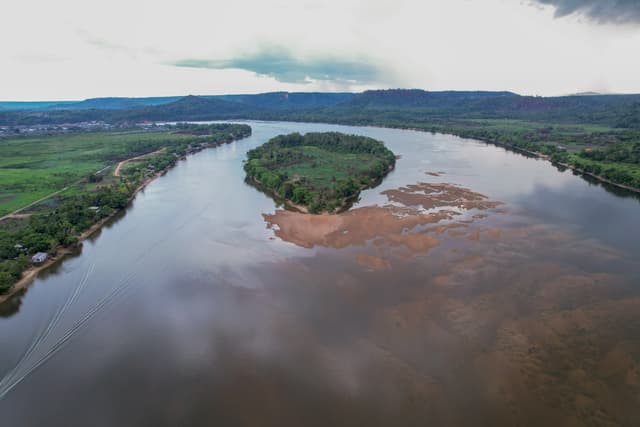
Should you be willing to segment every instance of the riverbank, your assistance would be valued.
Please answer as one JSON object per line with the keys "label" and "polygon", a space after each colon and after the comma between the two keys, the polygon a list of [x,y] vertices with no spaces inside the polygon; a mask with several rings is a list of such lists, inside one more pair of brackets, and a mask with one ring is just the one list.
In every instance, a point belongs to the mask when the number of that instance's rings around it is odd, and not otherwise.
{"label": "riverbank", "polygon": [[[94,234],[126,208],[116,209],[111,213],[94,224],[77,236],[77,242],[72,245],[62,246],[58,246],[55,251],[44,263],[36,265],[30,265],[27,269],[22,272],[22,276],[4,293],[0,295],[0,304],[6,302],[19,292],[28,287],[35,279],[39,273],[53,266],[64,259],[68,255],[81,246],[82,242]],[[132,192],[127,201],[127,207],[131,204],[139,192],[156,179],[164,174],[176,165],[178,161],[186,159],[188,155],[195,154],[208,148],[215,148],[225,143],[236,141],[239,139],[234,139],[230,141],[212,142],[205,146],[199,146],[176,158],[174,162],[164,169],[144,179]],[[159,150],[122,161],[119,165],[127,162],[154,154],[167,151],[165,146]]]}
{"label": "riverbank", "polygon": [[[513,145],[503,143],[477,135],[471,135],[463,131],[457,132],[453,129],[445,127],[434,126],[433,128],[420,127],[417,123],[403,125],[399,124],[386,124],[383,122],[362,124],[355,122],[325,119],[317,120],[307,117],[303,120],[298,120],[290,118],[286,120],[295,123],[304,123],[309,122],[319,124],[327,124],[349,126],[355,126],[371,128],[397,129],[428,133],[437,133],[447,135],[451,135],[467,139],[472,139],[504,148],[513,151],[530,155],[570,169],[578,173],[594,179],[602,183],[607,184],[625,190],[640,194],[640,187],[636,187],[630,186],[616,182],[602,176],[588,172],[569,164],[561,163],[552,161],[550,156],[537,152],[532,151]],[[575,124],[575,126],[580,126],[580,124]],[[540,126],[540,123],[535,124]]]}
{"label": "riverbank", "polygon": [[[640,188],[630,186],[616,182],[602,176],[586,171],[568,163],[559,162],[552,160],[551,156],[512,145],[502,143],[486,139],[476,136],[465,136],[465,135],[452,132],[443,131],[437,131],[439,133],[457,136],[463,138],[475,139],[485,143],[490,144],[516,152],[523,153],[542,160],[548,161],[554,165],[558,165],[576,172],[583,175],[588,176],[602,183],[617,187],[629,191],[640,194]],[[431,132],[423,129],[409,128],[402,128],[404,129],[423,132]]]}
{"label": "riverbank", "polygon": [[[78,235],[78,241],[74,245],[68,246],[61,246],[56,249],[55,253],[48,258],[44,263],[31,266],[22,273],[22,277],[4,294],[0,295],[0,305],[8,300],[16,294],[30,285],[37,277],[39,273],[53,266],[62,260],[76,249],[80,248],[83,241],[87,239],[102,228],[107,223],[124,209],[116,211],[94,224],[88,229]],[[153,181],[167,172],[172,168],[168,168],[148,178],[139,185],[134,191],[129,199],[129,203],[133,202],[138,193]],[[186,159],[185,155],[178,160]]]}
{"label": "riverbank", "polygon": [[[250,177],[246,177],[247,182],[255,188],[271,197],[278,203],[282,204],[287,210],[304,214],[312,214],[305,205],[296,204],[277,193],[273,190],[266,187],[259,181],[255,178]],[[332,211],[325,211],[318,214],[327,214],[334,215],[341,214],[349,210],[359,199],[359,192],[358,194],[346,199],[344,203],[337,207]],[[363,187],[361,191],[373,188],[379,185],[382,181],[381,179],[370,186]],[[390,172],[395,169],[395,165],[391,167]]]}
{"label": "riverbank", "polygon": [[480,141],[508,149],[514,151],[523,153],[539,159],[548,161],[554,165],[558,165],[565,168],[590,177],[600,182],[636,193],[640,193],[640,188],[633,187],[615,182],[602,176],[586,171],[568,163],[559,162],[552,160],[550,156],[518,147],[500,143],[483,140],[478,138]]}

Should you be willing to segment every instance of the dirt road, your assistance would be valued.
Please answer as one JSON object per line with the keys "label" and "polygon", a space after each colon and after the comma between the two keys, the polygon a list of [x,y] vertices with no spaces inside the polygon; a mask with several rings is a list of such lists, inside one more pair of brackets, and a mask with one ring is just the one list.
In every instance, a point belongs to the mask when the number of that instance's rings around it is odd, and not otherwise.
{"label": "dirt road", "polygon": [[150,155],[157,154],[161,153],[166,151],[166,147],[164,147],[160,149],[153,152],[148,153],[128,159],[122,161],[118,163],[114,171],[114,176],[120,176],[120,170],[122,166],[126,163],[130,161],[141,159]]}

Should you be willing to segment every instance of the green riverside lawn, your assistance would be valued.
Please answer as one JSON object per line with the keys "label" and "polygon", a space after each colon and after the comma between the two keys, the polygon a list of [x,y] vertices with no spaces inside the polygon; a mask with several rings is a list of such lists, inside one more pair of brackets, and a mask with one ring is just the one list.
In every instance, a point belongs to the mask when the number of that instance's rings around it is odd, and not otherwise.
{"label": "green riverside lawn", "polygon": [[277,136],[261,146],[248,152],[248,159],[244,166],[248,179],[290,205],[311,213],[334,212],[344,209],[357,198],[361,190],[376,186],[395,165],[395,155],[379,141],[366,137],[329,132],[325,133],[292,134]]}

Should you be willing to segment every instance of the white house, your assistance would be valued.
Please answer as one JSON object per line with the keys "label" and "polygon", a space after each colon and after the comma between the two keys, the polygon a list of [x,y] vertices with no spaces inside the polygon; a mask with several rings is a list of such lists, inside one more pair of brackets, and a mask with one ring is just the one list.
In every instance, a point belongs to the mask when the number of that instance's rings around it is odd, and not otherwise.
{"label": "white house", "polygon": [[33,263],[42,263],[46,261],[48,257],[48,254],[44,252],[39,252],[35,254],[34,254],[31,259]]}

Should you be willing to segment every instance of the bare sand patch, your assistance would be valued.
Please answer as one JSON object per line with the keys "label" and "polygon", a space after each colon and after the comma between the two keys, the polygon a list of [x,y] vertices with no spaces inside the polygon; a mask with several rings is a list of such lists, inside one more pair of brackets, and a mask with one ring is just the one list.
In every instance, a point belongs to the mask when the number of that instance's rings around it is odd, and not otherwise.
{"label": "bare sand patch", "polygon": [[[340,214],[331,214],[311,215],[279,209],[273,214],[263,214],[267,227],[273,230],[276,236],[285,241],[307,248],[318,246],[336,248],[365,244],[371,240],[376,248],[392,247],[404,247],[411,253],[424,253],[440,245],[440,239],[433,236],[434,233],[442,234],[455,229],[467,228],[472,221],[438,224],[453,219],[468,210],[486,210],[500,206],[502,202],[490,201],[486,196],[452,184],[437,184],[420,183],[382,192],[393,204],[357,208]],[[436,223],[436,227],[427,227]]]}
{"label": "bare sand patch", "polygon": [[432,184],[434,183],[417,183],[396,189],[383,191],[381,194],[386,195],[391,202],[399,203],[405,206],[420,207],[425,210],[443,207],[446,206],[459,208],[467,210],[474,209],[485,209],[496,208],[504,203],[493,201],[489,201],[487,196],[456,185],[444,183]]}

